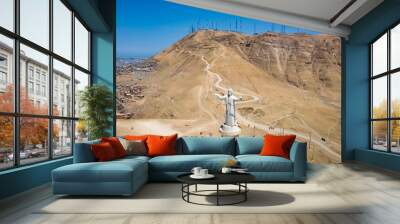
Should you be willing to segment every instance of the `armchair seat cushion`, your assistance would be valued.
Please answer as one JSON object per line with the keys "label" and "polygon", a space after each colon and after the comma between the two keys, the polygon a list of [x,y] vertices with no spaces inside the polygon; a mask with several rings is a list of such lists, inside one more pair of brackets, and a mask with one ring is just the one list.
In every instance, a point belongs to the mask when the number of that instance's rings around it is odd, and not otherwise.
{"label": "armchair seat cushion", "polygon": [[149,170],[152,172],[156,172],[160,171],[165,172],[190,172],[193,167],[200,167],[208,169],[214,172],[218,171],[226,164],[228,160],[236,160],[233,156],[229,155],[215,154],[210,155],[204,154],[206,155],[181,155],[165,156],[161,156],[155,157],[149,160]]}
{"label": "armchair seat cushion", "polygon": [[236,156],[237,161],[238,159],[239,165],[243,168],[247,168],[249,172],[293,172],[293,163],[291,160],[276,156],[263,156],[257,155],[251,154],[253,155],[240,155]]}

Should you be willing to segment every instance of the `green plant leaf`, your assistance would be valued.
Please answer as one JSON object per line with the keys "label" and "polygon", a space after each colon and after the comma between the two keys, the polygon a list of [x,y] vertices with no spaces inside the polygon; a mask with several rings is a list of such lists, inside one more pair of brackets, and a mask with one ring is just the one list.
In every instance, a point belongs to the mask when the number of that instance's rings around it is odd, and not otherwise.
{"label": "green plant leaf", "polygon": [[110,134],[108,131],[112,125],[113,107],[113,94],[107,86],[100,84],[96,84],[85,88],[80,94],[80,105],[79,105],[82,109],[82,118],[86,124],[89,134],[89,139],[97,139],[103,137],[109,136]]}

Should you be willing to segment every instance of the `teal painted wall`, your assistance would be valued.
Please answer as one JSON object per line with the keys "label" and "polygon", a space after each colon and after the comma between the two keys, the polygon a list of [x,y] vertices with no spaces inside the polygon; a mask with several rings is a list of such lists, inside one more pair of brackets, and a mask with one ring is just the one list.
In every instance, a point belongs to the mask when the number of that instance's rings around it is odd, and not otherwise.
{"label": "teal painted wall", "polygon": [[30,189],[47,183],[51,180],[51,171],[56,168],[62,166],[67,165],[72,163],[72,157],[64,158],[64,159],[49,161],[43,163],[27,166],[5,171],[0,172],[0,199],[11,196],[13,195]]}
{"label": "teal painted wall", "polygon": [[[92,70],[93,74],[92,81],[94,83],[104,84],[104,85],[108,86],[113,93],[115,102],[115,83],[114,60],[115,56],[114,55],[114,37],[113,33],[92,33]],[[109,130],[110,134],[115,135],[115,130],[114,125]],[[114,108],[114,117],[109,119],[112,119],[115,125],[115,105]]]}
{"label": "teal painted wall", "polygon": [[356,149],[355,152],[355,160],[358,161],[371,165],[395,171],[400,172],[400,155],[397,155],[390,153],[360,149]]}
{"label": "teal painted wall", "polygon": [[113,94],[114,101],[113,112],[114,116],[112,117],[113,123],[109,130],[110,134],[116,135],[116,90],[116,73],[115,69],[116,57],[115,47],[116,45],[115,41],[116,31],[116,0],[98,0],[98,8],[101,13],[104,17],[104,21],[108,24],[109,32],[93,32],[91,40],[92,42],[92,83],[98,83],[103,84],[109,87]]}
{"label": "teal painted wall", "polygon": [[368,48],[367,44],[362,45],[347,41],[344,48],[345,60],[345,82],[343,87],[346,89],[345,94],[345,99],[343,103],[342,109],[344,109],[345,118],[345,123],[342,131],[344,131],[344,146],[342,149],[342,160],[354,160],[354,148],[368,148],[369,144],[369,89]]}
{"label": "teal painted wall", "polygon": [[369,150],[370,133],[369,114],[369,49],[368,44],[392,25],[400,21],[400,0],[386,0],[352,26],[352,30],[348,40],[344,42],[344,52],[345,57],[344,66],[344,93],[342,110],[344,110],[343,127],[344,134],[342,154],[343,160],[355,160],[393,170],[398,170],[400,163],[400,157],[392,155],[383,155],[379,152]]}

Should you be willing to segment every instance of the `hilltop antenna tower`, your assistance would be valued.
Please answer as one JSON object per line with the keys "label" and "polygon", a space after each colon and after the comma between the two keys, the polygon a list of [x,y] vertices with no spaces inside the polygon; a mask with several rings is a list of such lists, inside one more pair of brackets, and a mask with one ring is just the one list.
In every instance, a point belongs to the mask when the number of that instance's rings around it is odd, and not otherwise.
{"label": "hilltop antenna tower", "polygon": [[198,18],[197,22],[197,26],[196,31],[198,31],[200,27],[200,18]]}
{"label": "hilltop antenna tower", "polygon": [[236,16],[235,21],[235,32],[238,32],[238,20]]}

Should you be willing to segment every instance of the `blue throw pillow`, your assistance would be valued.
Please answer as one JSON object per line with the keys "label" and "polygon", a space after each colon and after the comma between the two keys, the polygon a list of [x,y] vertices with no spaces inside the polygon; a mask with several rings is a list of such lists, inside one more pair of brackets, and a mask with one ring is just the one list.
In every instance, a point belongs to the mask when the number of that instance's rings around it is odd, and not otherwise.
{"label": "blue throw pillow", "polygon": [[259,136],[254,137],[248,136],[245,136],[241,137],[237,137],[236,140],[237,144],[236,145],[236,153],[237,155],[252,154],[259,154],[263,146],[264,142],[264,141],[263,137]]}
{"label": "blue throw pillow", "polygon": [[184,137],[180,138],[179,142],[180,146],[180,150],[182,154],[196,155],[197,154],[218,154],[235,155],[235,141],[233,137],[203,137],[197,136],[195,137]]}
{"label": "blue throw pillow", "polygon": [[98,144],[102,141],[98,140],[94,140],[92,141],[83,142],[79,143],[75,143],[74,151],[73,160],[74,163],[78,163],[95,162],[96,160],[92,151],[91,150],[91,145],[94,144]]}

